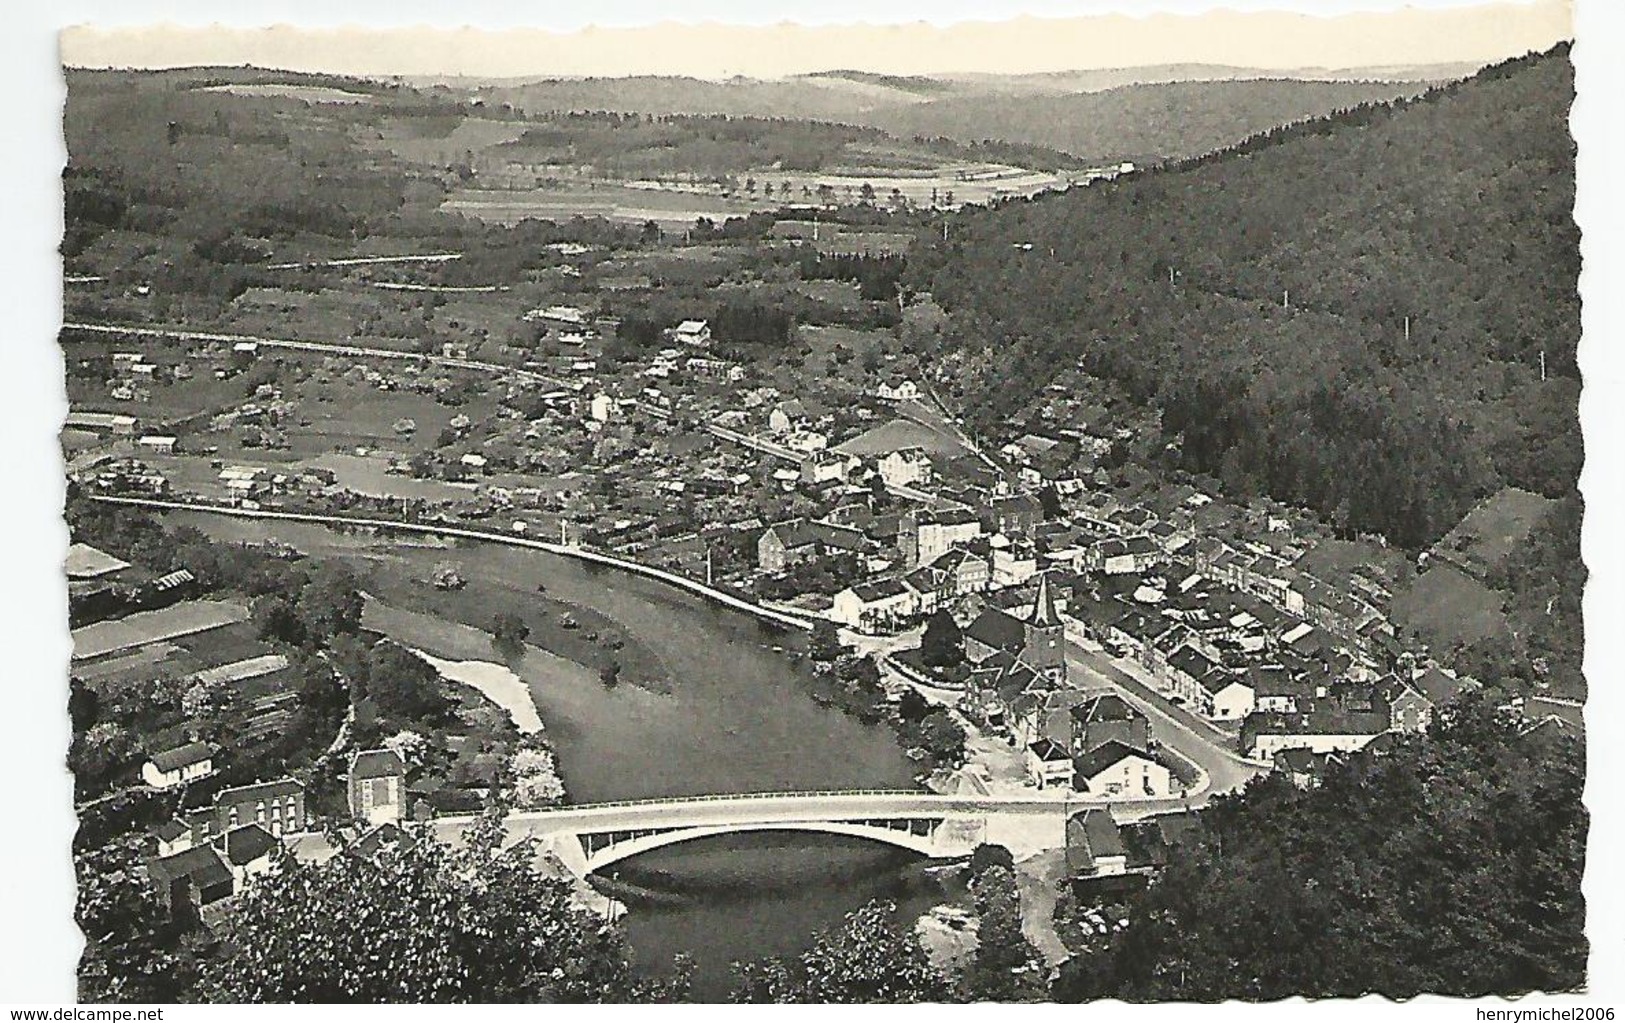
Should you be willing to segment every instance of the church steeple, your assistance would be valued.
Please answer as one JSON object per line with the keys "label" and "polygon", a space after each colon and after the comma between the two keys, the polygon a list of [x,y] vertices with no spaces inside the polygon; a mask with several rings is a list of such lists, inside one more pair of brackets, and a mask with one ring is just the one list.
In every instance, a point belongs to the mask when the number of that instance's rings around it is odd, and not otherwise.
{"label": "church steeple", "polygon": [[1039,583],[1035,603],[1029,618],[1030,623],[1036,627],[1061,626],[1062,622],[1056,609],[1049,585],[1047,572],[1039,575]]}
{"label": "church steeple", "polygon": [[1047,574],[1040,575],[1034,607],[1023,625],[1025,642],[1021,660],[1046,682],[1052,685],[1064,685],[1067,677],[1067,668],[1064,624],[1056,609]]}

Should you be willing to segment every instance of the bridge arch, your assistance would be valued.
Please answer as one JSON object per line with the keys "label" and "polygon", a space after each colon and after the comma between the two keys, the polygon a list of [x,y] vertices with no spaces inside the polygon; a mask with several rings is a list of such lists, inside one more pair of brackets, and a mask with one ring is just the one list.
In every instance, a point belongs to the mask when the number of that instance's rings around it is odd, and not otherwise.
{"label": "bridge arch", "polygon": [[577,836],[584,852],[579,867],[583,874],[593,873],[647,852],[704,838],[764,831],[818,833],[853,837],[908,850],[930,858],[945,858],[968,855],[976,843],[944,834],[955,829],[943,827],[943,821],[911,819],[885,822],[835,821],[775,821],[675,828],[644,833],[633,833],[617,838],[615,833],[589,833]]}

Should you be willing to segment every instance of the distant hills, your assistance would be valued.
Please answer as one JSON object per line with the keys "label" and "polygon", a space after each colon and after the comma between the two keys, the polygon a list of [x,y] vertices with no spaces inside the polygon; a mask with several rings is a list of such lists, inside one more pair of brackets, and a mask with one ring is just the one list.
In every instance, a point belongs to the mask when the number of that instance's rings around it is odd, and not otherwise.
{"label": "distant hills", "polygon": [[[961,142],[995,141],[1045,147],[1092,161],[1155,160],[1199,154],[1271,128],[1364,103],[1416,95],[1428,86],[1472,73],[1469,65],[1281,73],[1210,65],[1171,65],[1155,67],[1026,75],[888,76],[846,69],[774,80],[740,79],[718,81],[662,76],[491,82],[468,79],[439,80],[442,86],[471,90],[489,102],[531,111],[604,110],[662,114],[703,114],[825,120],[881,129],[900,136],[944,137]],[[435,80],[409,79],[410,84],[432,88]]]}

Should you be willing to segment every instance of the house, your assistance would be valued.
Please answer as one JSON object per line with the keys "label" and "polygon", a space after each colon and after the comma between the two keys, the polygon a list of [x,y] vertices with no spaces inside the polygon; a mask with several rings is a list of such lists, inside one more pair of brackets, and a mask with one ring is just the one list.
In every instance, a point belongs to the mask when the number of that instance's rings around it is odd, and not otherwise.
{"label": "house", "polygon": [[880,382],[876,389],[876,396],[882,400],[891,401],[909,401],[919,399],[921,393],[919,387],[913,380],[898,376],[892,376]]}
{"label": "house", "polygon": [[1009,542],[999,543],[1003,536],[995,536],[990,546],[991,560],[991,585],[999,587],[1020,586],[1034,577],[1038,572],[1038,560],[1035,548],[1026,542],[1013,543]]}
{"label": "house", "polygon": [[275,856],[280,847],[279,840],[259,824],[248,824],[230,830],[216,839],[215,848],[232,874],[235,891],[240,892],[251,877],[271,872],[276,865]]}
{"label": "house", "polygon": [[953,507],[941,510],[912,510],[904,515],[899,525],[898,544],[901,550],[905,567],[911,569],[932,563],[952,548],[975,539],[982,534],[982,524],[978,516],[968,508]]}
{"label": "house", "polygon": [[191,830],[183,821],[172,818],[152,829],[151,833],[156,841],[157,855],[161,858],[171,856],[190,848],[193,844]]}
{"label": "house", "polygon": [[254,823],[262,825],[274,836],[302,832],[309,823],[305,808],[305,789],[302,783],[289,778],[220,790],[206,805],[185,807],[185,818],[192,829],[193,844],[209,843],[217,836],[243,824]]}
{"label": "house", "polygon": [[589,403],[589,414],[592,420],[602,423],[608,422],[614,414],[617,408],[617,402],[610,396],[602,392],[593,397]]}
{"label": "house", "polygon": [[987,505],[984,520],[989,532],[1002,534],[1013,537],[1029,537],[1037,525],[1043,521],[1043,505],[1037,498],[1028,492],[996,498]]}
{"label": "house", "polygon": [[347,801],[352,818],[373,825],[397,823],[406,816],[405,764],[397,753],[388,749],[376,749],[352,753],[347,780]]}
{"label": "house", "polygon": [[988,560],[964,548],[955,548],[933,562],[928,568],[942,573],[942,590],[945,597],[954,598],[987,590],[991,580],[991,567]]}
{"label": "house", "polygon": [[1120,828],[1112,816],[1109,808],[1092,808],[1072,815],[1067,821],[1065,854],[1068,876],[1072,878],[1120,875],[1127,872],[1129,865],[1128,851]]}
{"label": "house", "polygon": [[146,874],[160,901],[175,918],[194,918],[202,910],[231,897],[235,893],[236,881],[230,868],[217,850],[210,844],[193,845],[172,855],[157,857],[146,863]]}
{"label": "house", "polygon": [[1064,745],[1048,737],[1042,737],[1026,745],[1025,760],[1028,776],[1039,789],[1057,788],[1070,789],[1072,785],[1074,768],[1071,754]]}
{"label": "house", "polygon": [[137,444],[141,451],[146,454],[171,455],[175,454],[176,437],[165,435],[144,435],[138,439]]}
{"label": "house", "polygon": [[674,328],[672,336],[678,342],[695,347],[708,347],[712,340],[712,333],[707,321],[701,320],[684,320]]}
{"label": "house", "polygon": [[1389,716],[1384,708],[1355,709],[1335,699],[1327,698],[1291,714],[1253,712],[1243,721],[1240,737],[1240,751],[1254,760],[1272,762],[1277,753],[1290,749],[1305,749],[1315,753],[1359,751],[1377,737],[1389,731]]}
{"label": "house", "polygon": [[141,771],[143,780],[151,787],[161,789],[171,788],[213,774],[213,748],[205,742],[194,742],[157,753],[144,763]]}
{"label": "house", "polygon": [[1086,548],[1080,569],[1094,571],[1110,576],[1140,574],[1155,564],[1163,557],[1163,549],[1148,536],[1142,534],[1121,538],[1113,537],[1098,541]]}
{"label": "house", "polygon": [[768,421],[770,430],[777,435],[789,432],[808,419],[808,413],[801,400],[793,399],[775,406],[769,414]]}
{"label": "house", "polygon": [[777,574],[796,564],[830,554],[866,554],[873,546],[860,530],[825,522],[801,519],[791,519],[768,527],[757,541],[758,565],[762,571]]}
{"label": "house", "polygon": [[854,464],[850,458],[835,451],[826,449],[813,452],[802,458],[800,469],[800,480],[802,484],[815,485],[830,482],[845,481]]}
{"label": "house", "polygon": [[1328,766],[1340,755],[1334,752],[1316,752],[1306,748],[1295,747],[1281,750],[1273,756],[1273,769],[1288,779],[1297,789],[1309,789],[1318,787],[1325,775]]}
{"label": "house", "polygon": [[1149,749],[1151,735],[1149,719],[1120,696],[1111,692],[1100,692],[1070,708],[1071,754],[1087,753],[1109,742],[1118,742],[1133,750],[1142,751]]}
{"label": "house", "polygon": [[1101,796],[1165,798],[1174,795],[1174,774],[1160,754],[1131,748],[1120,740],[1112,739],[1105,742],[1091,750],[1074,756],[1073,786],[1075,790]]}
{"label": "house", "polygon": [[852,629],[868,632],[913,614],[917,608],[916,593],[897,579],[878,579],[847,588],[834,595],[830,617]]}
{"label": "house", "polygon": [[1407,681],[1395,676],[1389,676],[1378,682],[1378,691],[1389,712],[1389,726],[1391,730],[1406,733],[1420,733],[1426,731],[1432,720],[1433,704],[1421,690]]}
{"label": "house", "polygon": [[929,484],[932,477],[932,462],[923,447],[911,446],[890,452],[877,460],[877,468],[883,482],[889,488],[912,487]]}

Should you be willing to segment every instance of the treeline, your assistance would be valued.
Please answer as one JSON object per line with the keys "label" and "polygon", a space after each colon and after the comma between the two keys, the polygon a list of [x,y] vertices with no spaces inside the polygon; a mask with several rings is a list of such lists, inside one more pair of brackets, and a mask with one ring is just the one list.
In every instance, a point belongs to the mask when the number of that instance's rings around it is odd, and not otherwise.
{"label": "treeline", "polygon": [[809,245],[798,249],[797,262],[801,278],[805,280],[843,280],[858,283],[862,299],[869,301],[883,301],[895,298],[906,266],[906,258],[900,255],[824,254]]}
{"label": "treeline", "polygon": [[1577,422],[1578,236],[1573,220],[1574,150],[1565,122],[1574,85],[1565,46],[1396,106],[1364,107],[1258,139],[1202,160],[959,216],[949,240],[915,246],[904,284],[932,294],[953,315],[959,336],[1002,346],[1001,356],[966,384],[968,411],[981,432],[994,433],[1066,367],[1080,364],[1166,411],[1166,437],[1183,467],[1223,478],[1232,489],[1307,503],[1352,532],[1376,532],[1414,549],[1444,533],[1477,498],[1508,483],[1559,497],[1573,489],[1580,459]]}
{"label": "treeline", "polygon": [[1065,965],[1052,993],[1060,1000],[1201,1001],[1380,996],[1403,999],[1426,992],[1471,997],[1575,990],[1585,984],[1588,947],[1582,891],[1588,818],[1583,802],[1584,753],[1575,739],[1549,726],[1530,733],[1521,719],[1496,711],[1490,700],[1475,696],[1447,710],[1428,736],[1408,739],[1380,758],[1355,760],[1331,771],[1317,790],[1300,791],[1277,773],[1205,808],[1195,839],[1171,850],[1168,865],[1140,899],[1128,906],[1129,927]]}

